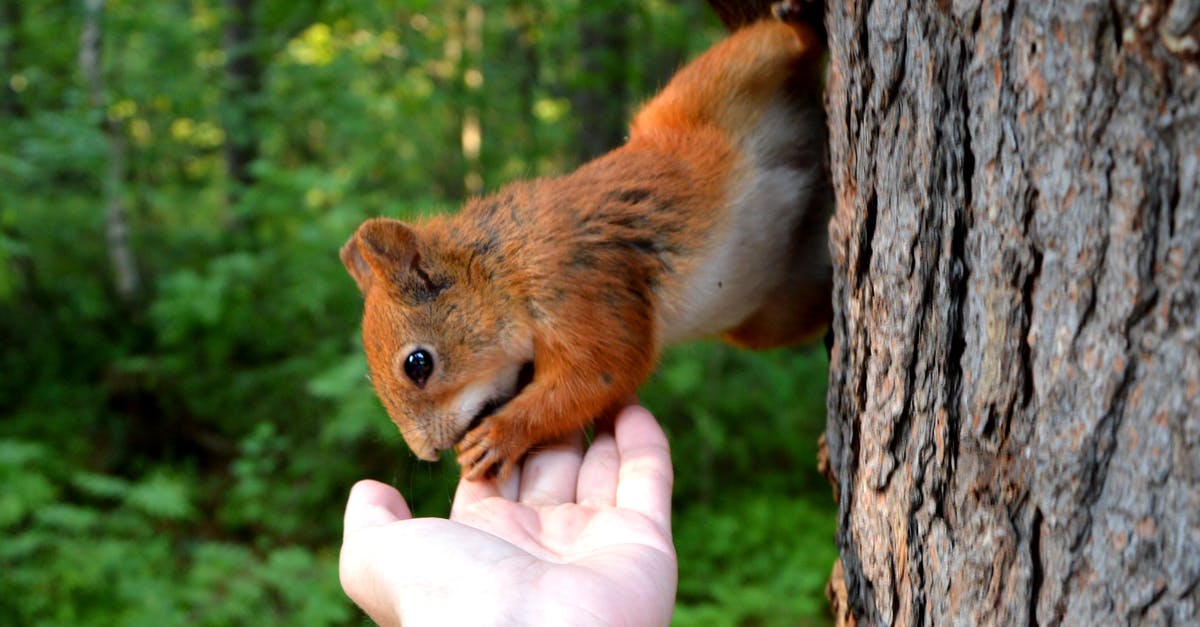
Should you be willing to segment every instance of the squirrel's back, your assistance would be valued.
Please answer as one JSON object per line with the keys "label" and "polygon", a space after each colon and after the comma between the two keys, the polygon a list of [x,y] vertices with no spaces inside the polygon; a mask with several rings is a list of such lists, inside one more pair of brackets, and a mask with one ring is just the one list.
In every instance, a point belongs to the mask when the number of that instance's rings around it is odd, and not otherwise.
{"label": "squirrel's back", "polygon": [[[741,29],[686,66],[634,119],[628,143],[563,177],[511,184],[493,197],[472,201],[451,223],[467,230],[500,234],[513,250],[503,262],[513,265],[513,290],[526,290],[533,316],[553,328],[594,317],[596,308],[612,308],[614,316],[651,316],[654,328],[648,352],[670,343],[723,333],[732,341],[756,347],[806,340],[821,327],[822,315],[784,314],[800,298],[817,298],[828,289],[828,258],[823,229],[827,198],[822,175],[823,118],[811,84],[797,85],[820,48],[803,27],[765,20]],[[756,317],[774,308],[781,313]]]}
{"label": "squirrel's back", "polygon": [[762,20],[736,32],[684,67],[634,119],[628,143],[561,180],[571,195],[594,187],[610,199],[587,225],[615,224],[608,241],[638,239],[642,249],[656,253],[662,271],[656,282],[656,342],[657,346],[722,333],[735,341],[753,346],[776,345],[810,338],[822,324],[793,310],[791,324],[775,313],[752,328],[742,326],[765,308],[787,308],[795,305],[797,291],[807,300],[828,290],[829,265],[823,225],[828,199],[821,168],[824,125],[811,57],[821,53],[817,40],[805,26]]}

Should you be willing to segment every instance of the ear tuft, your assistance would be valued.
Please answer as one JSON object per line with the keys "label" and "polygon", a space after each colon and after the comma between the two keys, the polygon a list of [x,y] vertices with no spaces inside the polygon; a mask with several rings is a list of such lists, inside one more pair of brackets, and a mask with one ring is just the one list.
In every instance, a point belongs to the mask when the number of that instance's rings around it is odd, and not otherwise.
{"label": "ear tuft", "polygon": [[340,251],[341,260],[364,294],[377,279],[410,268],[416,259],[418,252],[416,235],[405,223],[387,218],[374,218],[363,223],[356,232],[343,246]]}

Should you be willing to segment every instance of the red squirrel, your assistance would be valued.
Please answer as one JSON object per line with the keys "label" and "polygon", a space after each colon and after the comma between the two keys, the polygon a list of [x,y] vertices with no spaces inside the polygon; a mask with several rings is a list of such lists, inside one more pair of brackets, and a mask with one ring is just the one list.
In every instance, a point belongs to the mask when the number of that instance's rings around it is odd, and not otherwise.
{"label": "red squirrel", "polygon": [[775,16],[740,28],[687,65],[633,118],[627,143],[564,176],[509,184],[493,195],[469,200],[459,213],[408,224],[384,217],[365,221],[341,249],[340,257],[365,297],[362,336],[374,388],[413,452],[421,459],[437,460],[439,452],[455,446],[464,477],[472,480],[493,472],[503,479],[532,446],[580,430],[630,397],[651,373],[663,345],[714,335],[745,347],[762,348],[809,340],[823,331],[830,314],[830,270],[826,236],[827,200],[822,172],[823,120],[819,111],[820,42],[785,1],[773,6]]}

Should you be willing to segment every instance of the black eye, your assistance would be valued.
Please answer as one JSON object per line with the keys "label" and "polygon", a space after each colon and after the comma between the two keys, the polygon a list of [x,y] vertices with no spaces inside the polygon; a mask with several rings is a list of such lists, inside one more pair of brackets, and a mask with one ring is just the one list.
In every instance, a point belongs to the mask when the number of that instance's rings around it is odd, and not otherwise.
{"label": "black eye", "polygon": [[434,360],[432,355],[425,349],[417,349],[408,355],[404,363],[404,370],[406,374],[418,388],[423,388],[434,368]]}

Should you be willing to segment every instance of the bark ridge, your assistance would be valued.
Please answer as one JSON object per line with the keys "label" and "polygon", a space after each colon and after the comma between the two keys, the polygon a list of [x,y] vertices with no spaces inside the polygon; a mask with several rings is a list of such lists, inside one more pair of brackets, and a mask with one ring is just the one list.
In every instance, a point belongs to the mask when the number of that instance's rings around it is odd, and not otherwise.
{"label": "bark ridge", "polygon": [[826,99],[837,210],[829,228],[836,276],[827,441],[839,495],[839,543],[847,604],[865,624],[1197,624],[1200,620],[1200,124],[1200,72],[1194,45],[1200,27],[1195,1],[827,2],[831,67]]}

